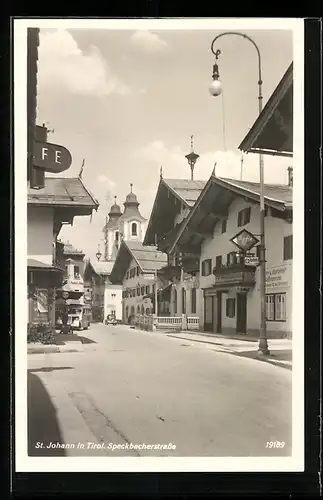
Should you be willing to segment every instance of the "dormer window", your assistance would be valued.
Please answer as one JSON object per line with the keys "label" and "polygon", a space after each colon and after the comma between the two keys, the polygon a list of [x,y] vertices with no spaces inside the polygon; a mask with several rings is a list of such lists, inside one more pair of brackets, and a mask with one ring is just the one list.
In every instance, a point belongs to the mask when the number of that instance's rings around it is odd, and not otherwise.
{"label": "dormer window", "polygon": [[133,222],[131,226],[131,232],[132,236],[137,236],[137,223],[135,222]]}

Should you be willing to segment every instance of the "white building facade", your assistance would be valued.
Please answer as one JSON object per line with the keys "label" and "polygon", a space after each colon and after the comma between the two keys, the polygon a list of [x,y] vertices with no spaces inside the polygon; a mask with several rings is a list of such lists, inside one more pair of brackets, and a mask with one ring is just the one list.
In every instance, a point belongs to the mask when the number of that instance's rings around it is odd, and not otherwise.
{"label": "white building facade", "polygon": [[[198,202],[188,217],[178,242],[179,246],[190,242],[200,246],[200,272],[199,277],[200,295],[203,305],[199,310],[201,324],[206,331],[231,335],[236,334],[259,336],[260,322],[260,310],[259,267],[256,262],[259,255],[260,215],[259,204],[259,184],[229,179],[221,179],[211,176]],[[292,233],[292,186],[265,186],[265,196],[266,214],[265,221],[266,267],[267,271],[266,290],[267,337],[292,337]],[[255,258],[250,262],[231,240],[244,229],[255,237],[256,244],[248,253]]]}

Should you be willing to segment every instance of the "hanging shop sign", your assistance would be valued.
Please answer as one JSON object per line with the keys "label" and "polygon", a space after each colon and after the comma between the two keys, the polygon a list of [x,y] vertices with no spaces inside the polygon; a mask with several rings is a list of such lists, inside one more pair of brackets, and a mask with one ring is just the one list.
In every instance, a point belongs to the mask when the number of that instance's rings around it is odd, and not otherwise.
{"label": "hanging shop sign", "polygon": [[62,172],[66,170],[70,167],[72,162],[72,158],[71,154],[68,149],[62,146],[55,144],[44,142],[34,141],[34,150],[33,165],[48,172],[57,173]]}
{"label": "hanging shop sign", "polygon": [[229,240],[242,251],[246,252],[252,249],[259,241],[254,235],[245,229],[243,229]]}

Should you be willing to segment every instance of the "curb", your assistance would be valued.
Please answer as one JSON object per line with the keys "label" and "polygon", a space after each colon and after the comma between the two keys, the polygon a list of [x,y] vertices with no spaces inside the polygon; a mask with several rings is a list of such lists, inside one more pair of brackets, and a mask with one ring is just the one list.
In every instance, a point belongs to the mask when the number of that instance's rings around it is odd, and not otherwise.
{"label": "curb", "polygon": [[80,343],[82,347],[81,349],[72,346],[62,345],[61,346],[57,345],[46,345],[28,346],[27,349],[27,354],[34,354],[55,353],[77,352],[83,352],[84,348],[82,343]]}
{"label": "curb", "polygon": [[177,335],[167,334],[167,336],[180,340],[184,340],[212,345],[217,346],[217,349],[213,349],[215,351],[234,355],[238,357],[248,359],[265,362],[279,367],[287,369],[292,370],[292,363],[287,362],[270,357],[269,358],[258,356],[255,350],[255,356],[246,356],[242,355],[237,351],[235,351],[229,347],[224,346],[223,344],[206,340],[202,340],[179,336]]}

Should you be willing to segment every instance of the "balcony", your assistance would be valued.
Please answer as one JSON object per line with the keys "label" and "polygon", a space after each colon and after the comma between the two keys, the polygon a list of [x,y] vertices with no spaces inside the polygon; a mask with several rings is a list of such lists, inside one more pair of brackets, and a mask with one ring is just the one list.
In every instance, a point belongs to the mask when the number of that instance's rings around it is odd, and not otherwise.
{"label": "balcony", "polygon": [[158,275],[159,273],[161,277],[166,280],[171,281],[175,278],[176,279],[180,279],[181,273],[181,269],[178,265],[174,265],[168,264],[159,270]]}
{"label": "balcony", "polygon": [[215,277],[215,281],[214,286],[218,287],[227,286],[237,286],[250,288],[250,287],[254,286],[256,278],[255,277],[256,266],[250,266],[243,263],[237,263],[237,264],[217,266],[213,268],[213,273]]}
{"label": "balcony", "polygon": [[185,273],[190,274],[194,274],[199,272],[200,262],[199,257],[194,254],[184,254],[182,257],[182,266]]}

